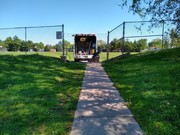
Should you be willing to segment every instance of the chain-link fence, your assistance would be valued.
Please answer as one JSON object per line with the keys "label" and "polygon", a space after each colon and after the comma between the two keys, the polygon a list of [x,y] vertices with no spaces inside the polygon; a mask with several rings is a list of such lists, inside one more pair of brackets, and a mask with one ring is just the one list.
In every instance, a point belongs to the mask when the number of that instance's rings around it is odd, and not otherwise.
{"label": "chain-link fence", "polygon": [[[176,32],[172,29],[176,27],[172,25],[172,21],[160,21],[158,27],[150,27],[155,22],[147,21],[127,21],[129,22],[124,22],[114,28],[106,33],[95,33],[97,38],[97,45],[101,48],[102,52],[101,56],[103,59],[109,59],[127,52],[137,52],[149,50],[157,50],[175,47],[179,46],[179,38],[178,41],[173,36],[174,32]],[[73,34],[81,34],[79,33],[68,33],[68,31],[64,31],[64,24],[60,25],[44,26],[24,27],[0,28],[0,51],[13,51],[32,52],[36,51],[41,52],[47,51],[56,52],[60,52],[59,55],[66,56],[71,60],[73,60],[73,49],[74,39]],[[61,33],[58,39],[57,37],[57,32]],[[141,45],[146,42],[146,46]],[[89,34],[87,33],[81,33],[83,34]],[[11,42],[14,44],[12,46]]]}
{"label": "chain-link fence", "polygon": [[[63,24],[61,25],[43,26],[24,27],[20,27],[4,28],[0,28],[0,51],[26,51],[24,52],[31,51],[47,51],[55,49],[57,50],[59,49],[58,45],[63,44],[64,44],[64,26]],[[59,33],[59,38],[58,36]]]}
{"label": "chain-link fence", "polygon": [[[150,50],[150,51],[164,49],[175,47],[179,46],[179,38],[175,39],[172,39],[177,37],[173,36],[174,33],[175,35],[175,27],[172,22],[175,22],[175,20],[161,20],[163,21],[159,21],[159,23],[150,21],[132,21],[124,22],[119,25],[113,29],[109,31],[108,30],[107,41],[107,59],[109,59],[109,52],[117,52],[117,51],[121,52],[120,55],[127,52],[131,52],[133,51],[138,52]],[[175,41],[173,43],[173,40],[177,40]]]}

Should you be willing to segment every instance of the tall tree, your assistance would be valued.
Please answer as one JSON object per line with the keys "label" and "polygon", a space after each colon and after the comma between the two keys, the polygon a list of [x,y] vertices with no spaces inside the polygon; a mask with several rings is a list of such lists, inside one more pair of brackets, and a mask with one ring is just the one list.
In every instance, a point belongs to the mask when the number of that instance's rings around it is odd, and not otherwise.
{"label": "tall tree", "polygon": [[170,43],[168,35],[165,35],[163,40],[164,44],[163,42],[164,46],[165,50],[166,49],[170,47]]}
{"label": "tall tree", "polygon": [[51,48],[51,46],[50,45],[46,45],[44,49],[45,52],[49,52]]}
{"label": "tall tree", "polygon": [[173,46],[177,46],[175,47],[180,46],[180,35],[177,34],[177,30],[173,29],[170,31],[171,44],[171,48]]}
{"label": "tall tree", "polygon": [[72,46],[70,42],[66,40],[64,42],[65,49],[68,48],[72,48]]}
{"label": "tall tree", "polygon": [[23,52],[28,51],[27,42],[23,41],[22,40],[20,47],[20,51],[25,51]]}
{"label": "tall tree", "polygon": [[30,40],[29,39],[26,43],[26,45],[29,52],[31,48],[32,50],[33,48],[33,42]]}
{"label": "tall tree", "polygon": [[147,39],[141,39],[137,41],[137,46],[138,50],[136,51],[141,52],[139,51],[143,50],[147,48]]}
{"label": "tall tree", "polygon": [[5,47],[5,43],[1,40],[0,41],[0,46],[1,48]]}
{"label": "tall tree", "polygon": [[33,51],[37,52],[38,51],[41,49],[44,49],[44,45],[41,41],[40,43],[33,43],[32,47]]}
{"label": "tall tree", "polygon": [[41,41],[39,44],[38,42],[38,48],[40,49],[44,49],[44,45]]}
{"label": "tall tree", "polygon": [[102,49],[106,49],[106,42],[102,40],[97,40],[97,46],[101,48]]}
{"label": "tall tree", "polygon": [[134,51],[134,47],[133,42],[126,40],[125,42],[124,51],[129,53]]}
{"label": "tall tree", "polygon": [[13,39],[11,37],[7,37],[4,42],[5,42],[5,46],[6,46],[8,51],[14,51]]}
{"label": "tall tree", "polygon": [[158,38],[157,39],[153,39],[152,41],[148,43],[149,47],[152,47],[161,48],[161,46],[162,40]]}
{"label": "tall tree", "polygon": [[56,44],[55,47],[57,52],[63,51],[62,50],[62,45],[60,44]]}
{"label": "tall tree", "polygon": [[19,51],[20,46],[21,44],[21,40],[17,37],[19,36],[14,36],[13,39],[14,51]]}
{"label": "tall tree", "polygon": [[120,39],[114,38],[110,43],[110,47],[109,48],[111,51],[118,50],[121,48],[122,48],[122,39]]}
{"label": "tall tree", "polygon": [[123,6],[127,6],[129,7],[129,11],[131,11],[135,14],[137,14],[144,18],[148,16],[152,17],[151,18],[151,21],[153,21],[152,26],[157,26],[160,24],[159,20],[177,20],[175,21],[169,22],[167,23],[172,23],[176,25],[178,27],[176,27],[178,35],[180,35],[180,0],[129,0],[122,0],[120,4],[120,6],[125,7]]}

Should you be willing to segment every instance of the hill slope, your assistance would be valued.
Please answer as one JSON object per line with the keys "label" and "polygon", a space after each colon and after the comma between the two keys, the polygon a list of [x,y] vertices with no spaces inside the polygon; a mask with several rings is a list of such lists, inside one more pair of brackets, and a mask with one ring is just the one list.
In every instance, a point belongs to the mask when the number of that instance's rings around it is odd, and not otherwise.
{"label": "hill slope", "polygon": [[165,134],[180,134],[179,126],[180,128],[180,120],[179,116],[180,112],[180,55],[180,47],[175,49],[166,50],[155,52],[151,52],[127,57],[122,59],[114,60],[110,62],[103,64],[106,71],[116,87],[127,103],[129,107],[132,111],[136,119],[139,123],[146,134],[158,135]]}

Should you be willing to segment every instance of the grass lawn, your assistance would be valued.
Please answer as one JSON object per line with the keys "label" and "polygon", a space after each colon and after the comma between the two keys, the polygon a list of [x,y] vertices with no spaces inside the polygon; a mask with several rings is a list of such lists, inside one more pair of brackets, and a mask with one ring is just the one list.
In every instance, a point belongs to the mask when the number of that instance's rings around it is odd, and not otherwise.
{"label": "grass lawn", "polygon": [[47,135],[54,134],[52,135],[68,134],[72,123],[77,104],[78,98],[81,88],[82,81],[84,74],[85,65],[80,63],[76,63],[72,62],[68,63],[63,63],[58,59],[59,55],[58,53],[32,53],[25,55],[25,53],[10,53],[2,54],[1,52],[0,57],[0,134],[9,135],[31,134],[36,135],[43,134]]}
{"label": "grass lawn", "polygon": [[152,135],[180,135],[180,73],[180,48],[175,49],[165,50],[157,52],[153,52],[135,55],[105,63],[103,65],[106,71],[114,83],[115,87],[117,88],[124,99],[127,103],[132,112],[142,128],[145,134]]}
{"label": "grass lawn", "polygon": [[[120,56],[122,54],[119,52],[109,52],[109,59],[111,59],[115,57]],[[100,61],[103,62],[103,61],[107,60],[107,53],[105,52],[101,52],[100,55]]]}
{"label": "grass lawn", "polygon": [[[0,52],[0,56],[3,55],[14,55],[12,56],[23,55],[38,54],[43,56],[47,56],[51,57],[60,58],[60,57],[62,54],[62,52],[26,52],[28,53],[22,52]],[[122,54],[119,52],[109,52],[109,59],[116,57]],[[106,60],[107,58],[107,53],[105,52],[101,52],[100,57],[100,61],[102,62]],[[74,61],[74,53],[72,52],[68,52],[67,55],[67,59],[71,61]],[[65,54],[66,56],[66,51]]]}

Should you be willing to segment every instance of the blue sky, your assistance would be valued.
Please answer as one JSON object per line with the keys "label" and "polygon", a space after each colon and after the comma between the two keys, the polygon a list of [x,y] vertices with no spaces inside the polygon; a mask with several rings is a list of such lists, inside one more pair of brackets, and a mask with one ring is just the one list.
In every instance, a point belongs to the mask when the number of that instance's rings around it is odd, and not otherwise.
{"label": "blue sky", "polygon": [[[70,36],[75,33],[99,33],[99,35],[106,37],[107,31],[112,29],[124,21],[141,20],[139,16],[129,13],[127,8],[122,9],[118,5],[122,0],[0,0],[0,28],[7,27],[13,27],[36,26],[48,25],[65,24],[65,33]],[[28,36],[33,36],[29,34]],[[1,33],[0,36],[1,39]]]}

